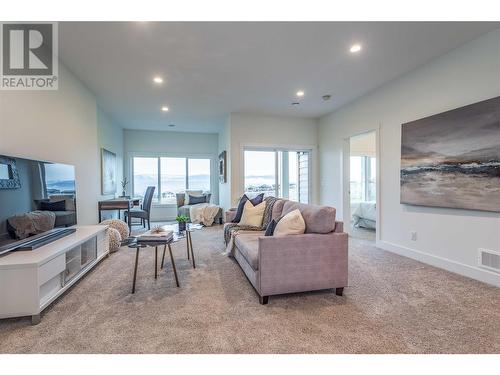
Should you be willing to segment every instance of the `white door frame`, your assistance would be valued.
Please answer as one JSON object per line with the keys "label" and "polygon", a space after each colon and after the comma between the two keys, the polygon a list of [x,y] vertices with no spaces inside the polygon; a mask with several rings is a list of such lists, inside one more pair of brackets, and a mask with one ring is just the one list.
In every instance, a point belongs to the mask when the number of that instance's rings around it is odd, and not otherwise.
{"label": "white door frame", "polygon": [[376,145],[376,226],[376,243],[380,242],[381,236],[381,208],[381,164],[380,157],[381,153],[380,148],[380,123],[377,127],[350,134],[348,137],[343,138],[342,157],[342,207],[344,227],[344,231],[352,235],[352,229],[350,224],[351,218],[350,195],[350,138],[371,132],[375,131]]}

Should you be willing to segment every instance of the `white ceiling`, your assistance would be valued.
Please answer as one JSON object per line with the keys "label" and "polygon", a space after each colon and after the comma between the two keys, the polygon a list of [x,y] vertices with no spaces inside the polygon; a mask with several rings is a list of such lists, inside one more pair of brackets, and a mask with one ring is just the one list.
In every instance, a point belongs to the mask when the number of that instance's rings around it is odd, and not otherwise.
{"label": "white ceiling", "polygon": [[[495,28],[500,27],[500,23],[448,22],[437,23],[351,22],[311,23],[307,22],[237,23],[97,22],[70,23],[64,22],[59,25],[60,55],[62,62],[96,94],[102,108],[125,128],[140,129],[209,132],[217,132],[229,112],[239,112],[310,117],[319,117],[332,111],[383,84]],[[295,92],[302,88],[306,93],[299,106],[292,106]],[[364,49],[358,54],[351,54],[348,50],[353,42],[360,42]],[[154,75],[161,75],[165,81],[160,87],[151,82]],[[324,94],[332,94],[330,102],[321,100]],[[166,113],[160,111],[161,105],[167,105],[171,110]]]}

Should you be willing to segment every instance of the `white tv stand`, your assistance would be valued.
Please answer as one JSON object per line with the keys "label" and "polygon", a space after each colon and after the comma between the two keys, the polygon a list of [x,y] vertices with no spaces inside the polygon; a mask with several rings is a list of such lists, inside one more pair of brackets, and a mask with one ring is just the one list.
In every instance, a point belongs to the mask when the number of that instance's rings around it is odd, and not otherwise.
{"label": "white tv stand", "polygon": [[40,313],[56,299],[82,277],[109,253],[109,243],[106,225],[93,225],[91,226],[76,226],[76,232],[33,250],[14,251],[0,257],[0,319],[4,318],[24,316],[32,316],[32,324],[38,324],[40,320]]}

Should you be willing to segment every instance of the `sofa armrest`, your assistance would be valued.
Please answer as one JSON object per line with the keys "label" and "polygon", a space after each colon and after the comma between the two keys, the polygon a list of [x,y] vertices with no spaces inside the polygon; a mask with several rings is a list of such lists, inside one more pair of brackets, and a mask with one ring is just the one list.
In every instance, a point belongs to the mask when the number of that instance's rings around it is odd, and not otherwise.
{"label": "sofa armrest", "polygon": [[344,233],[337,233],[333,232],[328,234],[315,234],[315,233],[299,235],[279,236],[259,237],[259,254],[260,294],[264,296],[303,291],[347,287],[348,275],[348,235]]}
{"label": "sofa armrest", "polygon": [[237,212],[236,210],[229,209],[231,210],[225,212],[225,217],[224,222],[227,223],[232,222],[232,221],[235,217]]}
{"label": "sofa armrest", "polygon": [[334,232],[336,233],[340,233],[344,231],[343,230],[344,226],[342,221],[336,221],[335,224],[335,228]]}

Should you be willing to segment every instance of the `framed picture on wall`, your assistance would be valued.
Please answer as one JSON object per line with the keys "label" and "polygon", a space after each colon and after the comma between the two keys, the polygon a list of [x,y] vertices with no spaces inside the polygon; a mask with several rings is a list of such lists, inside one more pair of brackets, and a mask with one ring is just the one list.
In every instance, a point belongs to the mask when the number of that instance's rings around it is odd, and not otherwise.
{"label": "framed picture on wall", "polygon": [[116,193],[116,154],[103,148],[101,150],[101,174],[102,172],[101,181],[101,191],[103,195],[110,195]]}
{"label": "framed picture on wall", "polygon": [[219,181],[222,183],[226,183],[227,181],[227,167],[226,162],[227,160],[226,151],[224,151],[219,154]]}

